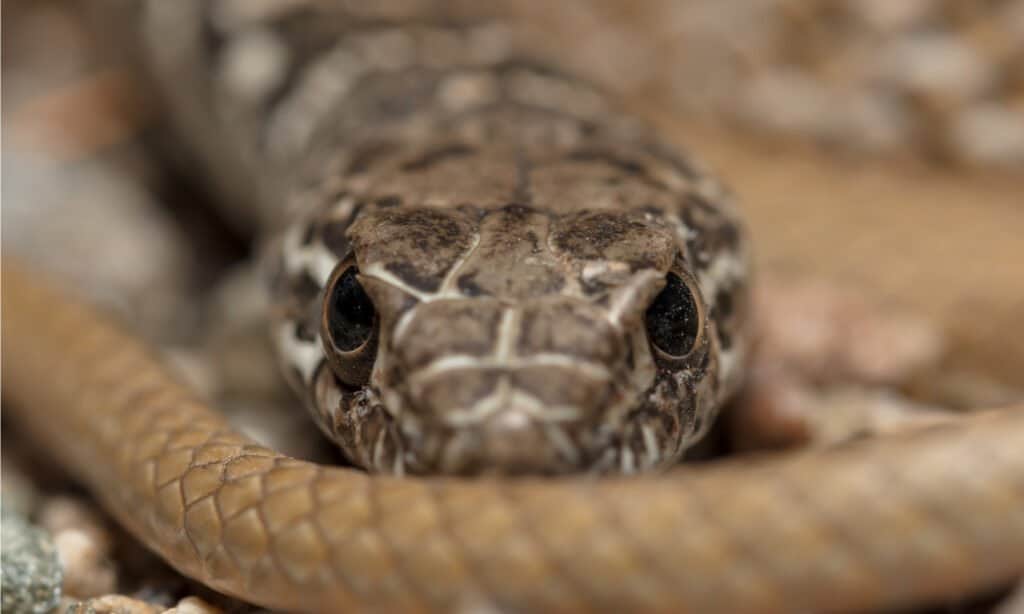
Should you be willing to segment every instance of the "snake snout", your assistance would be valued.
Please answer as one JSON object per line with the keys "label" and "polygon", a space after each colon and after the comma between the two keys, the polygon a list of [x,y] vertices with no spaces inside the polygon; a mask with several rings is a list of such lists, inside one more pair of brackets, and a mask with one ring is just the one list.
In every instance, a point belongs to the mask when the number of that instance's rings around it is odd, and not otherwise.
{"label": "snake snout", "polygon": [[[629,387],[627,352],[623,334],[611,325],[599,310],[582,302],[550,301],[512,305],[479,301],[422,305],[407,330],[444,331],[452,336],[434,335],[433,345],[397,347],[395,357],[405,367],[395,379],[400,390],[407,451],[413,449],[423,472],[474,473],[484,470],[501,473],[562,473],[586,468],[606,445],[624,406],[637,396]],[[472,307],[474,326],[452,326]]]}
{"label": "snake snout", "polygon": [[538,359],[539,364],[507,367],[461,367],[442,372],[432,371],[414,379],[407,416],[416,422],[422,441],[431,443],[417,447],[426,452],[421,456],[433,471],[445,473],[475,473],[481,470],[503,473],[557,473],[577,470],[587,465],[591,450],[599,447],[598,440],[611,403],[621,396],[609,373],[599,368],[573,365],[569,357],[546,356]]}

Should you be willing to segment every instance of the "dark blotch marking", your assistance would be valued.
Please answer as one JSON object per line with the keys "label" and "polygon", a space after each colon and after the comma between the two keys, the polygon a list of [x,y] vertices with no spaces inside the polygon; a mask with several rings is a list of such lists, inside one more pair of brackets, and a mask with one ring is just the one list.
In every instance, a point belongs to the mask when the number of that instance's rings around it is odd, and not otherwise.
{"label": "dark blotch marking", "polygon": [[688,239],[687,245],[699,270],[705,270],[716,256],[723,251],[734,251],[738,249],[740,235],[737,226],[725,216],[714,206],[698,194],[690,193],[686,197],[680,218],[687,227],[694,231],[692,238]]}
{"label": "dark blotch marking", "polygon": [[431,276],[422,275],[413,264],[406,262],[391,262],[386,265],[386,269],[400,278],[403,282],[416,289],[426,292],[433,292],[437,291],[440,285],[440,280],[435,277]]}
{"label": "dark blotch marking", "polygon": [[626,368],[631,372],[635,367],[635,356],[633,348],[633,340],[632,336],[628,336],[625,341],[626,349],[624,360]]}
{"label": "dark blotch marking", "polygon": [[729,350],[732,346],[732,336],[728,332],[727,327],[719,326],[717,330],[720,344],[720,347],[724,350]]}
{"label": "dark blotch marking", "polygon": [[530,214],[535,211],[532,207],[519,203],[508,203],[499,209],[509,215],[509,217],[519,220],[525,219]]}
{"label": "dark blotch marking", "polygon": [[[201,22],[200,36],[201,48],[208,62],[213,64],[223,49],[227,39],[220,30],[213,22],[212,12],[207,11],[203,14]],[[133,3],[130,5],[133,9],[140,10],[144,3]]]}
{"label": "dark blotch marking", "polygon": [[647,152],[658,159],[669,163],[675,170],[688,179],[692,181],[696,181],[700,178],[700,174],[692,163],[685,156],[678,152],[670,150],[659,144],[651,144],[646,147]]}
{"label": "dark blotch marking", "polygon": [[463,203],[456,206],[455,210],[472,219],[479,221],[483,219],[487,214],[488,210],[469,203]]}
{"label": "dark blotch marking", "polygon": [[636,178],[659,190],[668,190],[666,185],[650,176],[645,165],[640,162],[621,157],[611,152],[595,149],[581,149],[568,154],[568,159],[579,162],[603,163],[622,172],[628,176]]}
{"label": "dark blotch marking", "polygon": [[715,294],[714,317],[718,325],[717,327],[720,344],[723,349],[728,349],[732,347],[733,341],[732,337],[725,323],[734,313],[733,289],[720,288]]}
{"label": "dark blotch marking", "polygon": [[464,295],[470,297],[489,295],[476,281],[477,272],[475,272],[466,273],[458,277],[457,282],[457,286]]}
{"label": "dark blotch marking", "polygon": [[592,296],[599,295],[607,292],[609,286],[605,283],[597,280],[581,280],[581,288],[586,296]]}
{"label": "dark blotch marking", "polygon": [[403,201],[400,196],[394,195],[388,195],[390,196],[381,197],[375,201],[375,205],[382,208],[387,208],[400,207]]}
{"label": "dark blotch marking", "polygon": [[303,389],[305,389],[305,381],[301,371],[295,366],[290,366],[288,369],[289,374],[294,381],[299,382],[303,384]]}
{"label": "dark blotch marking", "polygon": [[350,242],[347,235],[347,231],[360,212],[366,205],[360,201],[354,205],[350,214],[346,219],[329,221],[321,226],[320,230],[321,242],[328,249],[339,259],[346,257],[350,250]]}
{"label": "dark blotch marking", "polygon": [[299,321],[296,326],[296,337],[301,340],[307,342],[314,342],[316,339],[316,334],[315,327],[311,327],[306,321]]}
{"label": "dark blotch marking", "polygon": [[647,226],[636,220],[625,218],[620,214],[601,212],[597,212],[577,220],[566,228],[557,232],[554,241],[555,246],[560,250],[570,253],[579,258],[602,258],[608,248],[620,241],[632,231],[636,230],[645,231]]}
{"label": "dark blotch marking", "polygon": [[666,285],[647,310],[645,317],[649,338],[654,345],[670,356],[680,357],[689,353],[694,347],[699,331],[699,314],[695,300],[687,285],[676,274],[668,273]]}
{"label": "dark blotch marking", "polygon": [[308,246],[312,243],[314,238],[316,234],[316,229],[317,225],[315,222],[311,222],[306,225],[304,230],[300,241],[303,246]]}
{"label": "dark blotch marking", "polygon": [[406,172],[416,172],[423,171],[443,161],[455,158],[464,157],[473,154],[475,151],[471,146],[459,143],[447,145],[428,151],[421,156],[402,164],[401,169]]}
{"label": "dark blotch marking", "polygon": [[725,318],[730,317],[733,313],[733,293],[731,289],[720,288],[716,293],[715,300],[716,316]]}
{"label": "dark blotch marking", "polygon": [[389,220],[394,227],[401,228],[405,231],[407,240],[419,250],[426,254],[432,253],[435,249],[461,243],[465,241],[458,223],[443,213],[429,210],[419,210],[406,215],[395,216]]}
{"label": "dark blotch marking", "polygon": [[642,174],[646,172],[645,166],[638,162],[619,157],[609,152],[590,149],[576,150],[567,156],[571,160],[585,162],[601,162],[619,169],[629,174]]}
{"label": "dark blotch marking", "polygon": [[290,280],[289,288],[291,292],[300,302],[304,304],[315,299],[319,294],[321,290],[321,285],[310,276],[308,272],[304,271],[299,275]]}
{"label": "dark blotch marking", "polygon": [[335,256],[340,258],[346,256],[349,250],[349,242],[346,235],[347,230],[350,225],[350,220],[329,222],[323,226],[321,234],[323,243]]}

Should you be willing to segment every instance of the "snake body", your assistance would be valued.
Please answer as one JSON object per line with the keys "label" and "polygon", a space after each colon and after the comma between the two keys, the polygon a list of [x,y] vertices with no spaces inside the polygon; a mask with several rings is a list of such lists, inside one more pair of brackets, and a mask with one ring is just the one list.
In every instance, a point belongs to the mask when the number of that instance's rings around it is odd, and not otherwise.
{"label": "snake body", "polygon": [[597,88],[532,59],[510,43],[507,32],[492,22],[447,22],[434,15],[380,17],[381,6],[360,9],[335,3],[133,2],[142,58],[186,136],[201,153],[214,180],[243,200],[258,231],[278,237],[267,248],[276,300],[272,335],[289,379],[324,431],[360,467],[398,473],[630,472],[668,466],[707,432],[719,408],[739,385],[747,349],[749,267],[744,229],[724,187],[688,157],[662,144]]}
{"label": "snake body", "polygon": [[[665,466],[698,437],[738,381],[744,360],[747,274],[744,236],[724,190],[695,164],[659,145],[588,85],[513,56],[489,26],[360,18],[327,2],[318,13],[302,2],[180,2],[119,4],[184,135],[227,197],[235,196],[237,221],[267,234],[284,229],[267,247],[278,301],[275,335],[293,383],[326,431],[356,463],[375,470],[421,472],[628,470]],[[4,398],[23,424],[95,492],[125,526],[182,572],[250,602],[290,610],[446,611],[487,608],[515,611],[637,610],[758,612],[893,607],[995,585],[1024,572],[1024,411],[1011,409],[919,433],[755,462],[735,461],[628,479],[395,478],[295,461],[247,440],[175,381],[142,345],[81,304],[47,287],[5,258],[3,276]],[[695,324],[679,357],[658,347],[650,311],[662,293],[681,284],[694,302],[677,322]],[[331,325],[331,295],[354,280],[373,304],[373,318],[346,312],[347,332]],[[556,434],[534,421],[527,398],[567,410]],[[435,68],[415,63],[436,55],[409,52],[409,44],[425,41],[456,51]],[[451,420],[450,408],[485,414],[495,407],[500,438],[486,436],[492,424]],[[436,376],[439,400],[427,407],[412,382]],[[249,52],[270,60],[253,76],[238,59]],[[524,335],[531,313],[552,324],[544,335]],[[362,77],[343,84],[327,66],[353,69]],[[456,404],[458,396],[475,377],[481,391]],[[593,381],[614,383],[608,393],[594,393]],[[547,396],[580,391],[588,400]],[[359,72],[372,61],[383,63],[370,75]],[[517,374],[541,371],[520,384]]]}

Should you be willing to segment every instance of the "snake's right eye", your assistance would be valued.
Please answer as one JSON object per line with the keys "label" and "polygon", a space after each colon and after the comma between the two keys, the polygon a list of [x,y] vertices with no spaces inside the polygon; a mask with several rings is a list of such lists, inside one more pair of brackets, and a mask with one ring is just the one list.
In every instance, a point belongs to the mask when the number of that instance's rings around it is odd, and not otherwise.
{"label": "snake's right eye", "polygon": [[332,276],[324,296],[323,315],[321,330],[328,358],[332,368],[340,379],[349,385],[363,385],[369,377],[376,353],[377,312],[372,301],[359,282],[359,271],[353,264],[342,268]]}

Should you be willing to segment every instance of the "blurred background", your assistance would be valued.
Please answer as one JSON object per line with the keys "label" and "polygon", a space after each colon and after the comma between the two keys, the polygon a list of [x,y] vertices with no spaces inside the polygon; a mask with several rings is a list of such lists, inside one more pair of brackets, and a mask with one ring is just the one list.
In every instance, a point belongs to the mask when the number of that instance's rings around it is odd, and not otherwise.
{"label": "blurred background", "polygon": [[[751,389],[731,423],[727,436],[737,448],[824,444],[936,418],[938,410],[990,407],[1024,398],[1024,0],[591,0],[474,2],[453,0],[445,6],[466,15],[499,14],[508,19],[520,44],[621,94],[628,107],[654,124],[664,139],[692,150],[727,180],[748,216],[758,266],[764,350]],[[69,0],[3,0],[2,7],[2,236],[4,255],[26,260],[113,311],[161,349],[192,385],[226,409],[248,433],[286,451],[311,458],[333,458],[331,451],[310,448],[305,416],[276,410],[295,403],[283,393],[263,336],[263,296],[258,272],[246,264],[251,241],[220,218],[204,188],[183,174],[160,117],[118,58],[103,52]],[[31,466],[32,453],[4,430],[4,505],[32,515],[57,536],[69,526],[116,532],[80,491]],[[163,602],[188,590],[157,562],[109,537],[94,539],[69,593],[84,598],[143,584],[160,574]],[[1011,612],[1006,589],[936,611]]]}

